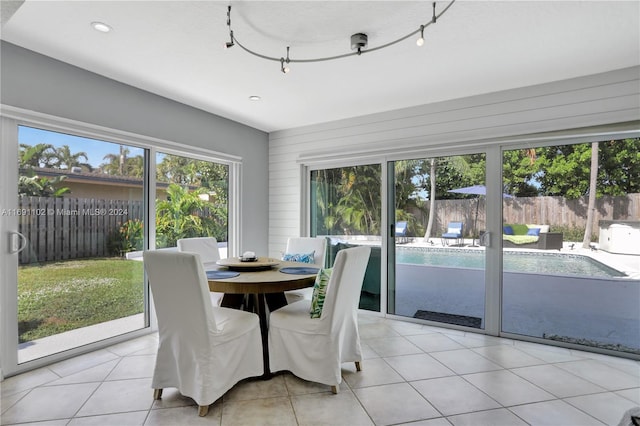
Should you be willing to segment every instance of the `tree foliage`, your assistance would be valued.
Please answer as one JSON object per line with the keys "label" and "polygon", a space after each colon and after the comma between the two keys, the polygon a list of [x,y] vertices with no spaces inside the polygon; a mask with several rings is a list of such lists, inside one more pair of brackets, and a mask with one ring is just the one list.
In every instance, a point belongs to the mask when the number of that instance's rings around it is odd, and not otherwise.
{"label": "tree foliage", "polygon": [[199,196],[207,194],[206,188],[201,188],[191,191],[185,187],[175,184],[170,184],[167,189],[167,199],[156,201],[156,247],[172,247],[176,245],[178,239],[185,238],[207,236],[212,236],[221,241],[227,241],[226,215],[226,206],[217,206]]}
{"label": "tree foliage", "polygon": [[34,147],[26,144],[20,144],[19,157],[19,167],[21,170],[18,182],[18,192],[19,196],[56,197],[60,197],[64,194],[69,193],[70,189],[59,185],[67,176],[60,176],[53,178],[42,177],[37,175],[34,169],[41,167],[50,167],[54,162],[55,148],[49,144],[36,144]]}

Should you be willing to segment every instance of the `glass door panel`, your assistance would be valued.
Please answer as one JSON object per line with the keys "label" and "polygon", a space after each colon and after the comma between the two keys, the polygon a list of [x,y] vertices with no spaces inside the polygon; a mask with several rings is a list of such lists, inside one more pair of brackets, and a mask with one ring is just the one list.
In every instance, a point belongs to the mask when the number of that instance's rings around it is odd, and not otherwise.
{"label": "glass door panel", "polygon": [[196,237],[215,237],[218,242],[221,258],[227,258],[228,228],[228,207],[229,165],[194,159],[189,157],[157,152],[156,157],[156,249],[176,247],[177,239]]}
{"label": "glass door panel", "polygon": [[516,197],[503,200],[503,332],[574,344],[640,355],[640,311],[637,304],[640,299],[640,219],[640,160],[640,137],[621,140],[607,140],[569,145],[531,147],[503,151],[503,185]]}
{"label": "glass door panel", "polygon": [[394,183],[389,192],[395,195],[389,199],[395,204],[389,212],[391,227],[389,273],[389,312],[397,315],[473,328],[484,328],[485,289],[485,249],[481,243],[485,227],[485,154],[466,155],[396,161],[389,164],[390,180]]}
{"label": "glass door panel", "polygon": [[142,250],[143,245],[144,207],[143,202],[145,149],[23,126],[18,126],[19,151],[18,208],[9,214],[19,215],[18,224],[24,247],[18,257],[18,364],[139,329],[148,325],[142,263],[128,258],[126,254],[133,245]]}
{"label": "glass door panel", "polygon": [[327,257],[328,266],[331,267],[338,251],[350,247],[367,244],[372,249],[363,284],[359,306],[362,309],[380,311],[381,270],[381,176],[382,170],[380,164],[372,164],[311,171],[311,210],[311,237],[324,236],[329,238],[329,253]]}

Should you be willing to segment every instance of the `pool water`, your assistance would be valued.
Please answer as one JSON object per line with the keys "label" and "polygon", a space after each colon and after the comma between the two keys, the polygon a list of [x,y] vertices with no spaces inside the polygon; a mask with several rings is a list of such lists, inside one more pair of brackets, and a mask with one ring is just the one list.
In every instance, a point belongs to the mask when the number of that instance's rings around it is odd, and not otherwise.
{"label": "pool water", "polygon": [[[583,276],[608,278],[613,277],[625,277],[624,273],[586,256],[573,254],[504,251],[503,266],[505,271],[512,272],[523,272]],[[421,248],[399,247],[396,253],[396,262],[399,263],[438,266],[483,269],[485,265],[485,253],[481,250],[473,250],[438,248]]]}

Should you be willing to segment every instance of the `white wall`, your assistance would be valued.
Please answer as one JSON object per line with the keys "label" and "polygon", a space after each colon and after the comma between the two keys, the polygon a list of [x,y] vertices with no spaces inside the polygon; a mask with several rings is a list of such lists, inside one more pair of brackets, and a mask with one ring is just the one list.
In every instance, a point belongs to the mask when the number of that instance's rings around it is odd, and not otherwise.
{"label": "white wall", "polygon": [[239,248],[248,247],[259,253],[267,253],[268,201],[267,171],[268,137],[264,132],[141,90],[2,41],[0,46],[1,68],[0,103],[29,110],[109,128],[242,157],[242,215],[241,219],[242,237]]}
{"label": "white wall", "polygon": [[495,145],[501,139],[547,132],[552,132],[636,121],[631,127],[640,128],[640,67],[634,67],[585,77],[392,111],[310,126],[274,132],[269,135],[269,252],[271,256],[278,256],[289,236],[301,235],[301,192],[300,184],[301,166],[307,157],[341,160],[353,156],[375,154],[396,156],[433,147],[460,147],[476,145]]}

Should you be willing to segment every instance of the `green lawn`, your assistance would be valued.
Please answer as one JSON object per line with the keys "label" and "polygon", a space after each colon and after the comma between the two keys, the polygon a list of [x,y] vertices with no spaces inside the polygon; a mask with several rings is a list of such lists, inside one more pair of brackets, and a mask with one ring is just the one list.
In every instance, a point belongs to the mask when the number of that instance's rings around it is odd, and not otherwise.
{"label": "green lawn", "polygon": [[143,262],[127,260],[120,258],[92,258],[43,263],[38,265],[20,266],[18,274],[18,304],[19,342],[24,342],[91,325],[136,314],[143,312]]}

